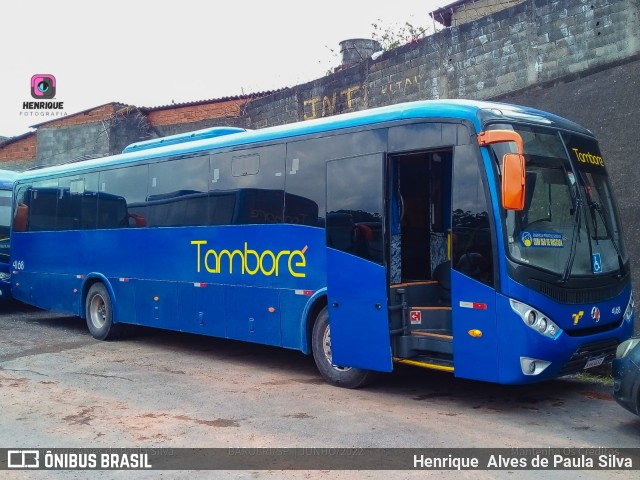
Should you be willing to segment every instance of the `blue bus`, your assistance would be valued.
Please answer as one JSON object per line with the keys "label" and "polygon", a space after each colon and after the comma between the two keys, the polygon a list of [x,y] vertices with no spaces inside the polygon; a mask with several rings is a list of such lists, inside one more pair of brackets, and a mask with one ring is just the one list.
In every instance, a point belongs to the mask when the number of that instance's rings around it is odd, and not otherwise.
{"label": "blue bus", "polygon": [[629,264],[612,189],[596,139],[588,130],[568,120],[538,110],[499,103],[450,100],[413,102],[258,130],[215,128],[132,144],[122,154],[26,172],[15,182],[12,239],[12,292],[16,299],[46,309],[84,317],[95,339],[115,339],[126,323],[285,347],[312,354],[321,375],[331,384],[352,388],[363,386],[378,372],[391,372],[397,363],[451,372],[457,377],[508,384],[527,384],[580,371],[611,361],[618,344],[632,335],[634,316]]}
{"label": "blue bus", "polygon": [[0,170],[0,303],[11,299],[10,266],[10,232],[12,216],[12,199],[13,183],[17,175],[17,172],[6,170]]}

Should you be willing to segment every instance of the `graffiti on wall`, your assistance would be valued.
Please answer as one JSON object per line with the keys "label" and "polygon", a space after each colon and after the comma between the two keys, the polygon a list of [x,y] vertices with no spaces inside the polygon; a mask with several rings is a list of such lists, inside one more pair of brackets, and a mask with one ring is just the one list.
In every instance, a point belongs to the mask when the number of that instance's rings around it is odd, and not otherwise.
{"label": "graffiti on wall", "polygon": [[355,110],[357,105],[356,102],[361,98],[362,88],[360,85],[354,85],[344,89],[334,91],[326,95],[313,98],[303,101],[304,116],[304,120],[307,120],[329,116],[340,113],[344,113]]}
{"label": "graffiti on wall", "polygon": [[412,76],[408,76],[401,80],[383,85],[381,88],[381,93],[382,95],[405,91],[408,87],[415,86],[417,87],[422,78],[422,75],[414,75]]}

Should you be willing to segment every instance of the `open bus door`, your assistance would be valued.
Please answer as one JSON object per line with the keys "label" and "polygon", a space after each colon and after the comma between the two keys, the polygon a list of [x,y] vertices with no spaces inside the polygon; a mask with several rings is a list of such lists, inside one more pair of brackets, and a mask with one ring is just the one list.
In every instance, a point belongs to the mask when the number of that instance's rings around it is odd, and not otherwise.
{"label": "open bus door", "polygon": [[384,154],[379,153],[330,161],[327,165],[327,211],[326,218],[328,307],[331,337],[333,365],[388,372],[392,370],[392,361],[387,301],[387,275],[383,260]]}
{"label": "open bus door", "polygon": [[498,349],[498,320],[496,316],[496,298],[497,270],[495,229],[492,225],[492,210],[487,186],[485,181],[483,161],[476,148],[470,145],[456,146],[453,168],[452,200],[451,261],[451,299],[453,326],[453,343],[454,373],[457,377],[497,382],[499,378]]}

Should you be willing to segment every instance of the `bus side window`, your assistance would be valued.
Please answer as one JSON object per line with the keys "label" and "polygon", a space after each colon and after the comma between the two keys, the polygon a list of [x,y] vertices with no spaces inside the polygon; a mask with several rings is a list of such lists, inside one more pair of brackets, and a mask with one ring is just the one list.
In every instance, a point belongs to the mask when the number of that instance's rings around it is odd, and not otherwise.
{"label": "bus side window", "polygon": [[383,264],[383,230],[382,226],[383,198],[382,192],[383,178],[383,155],[380,153],[329,161],[327,165],[327,187],[326,240],[328,246],[379,264]]}
{"label": "bus side window", "polygon": [[148,165],[139,165],[112,169],[99,172],[99,185],[97,213],[97,228],[104,228],[108,229],[115,228],[146,227],[146,221],[141,221],[147,217],[147,205],[146,207],[148,176]]}
{"label": "bus side window", "polygon": [[456,146],[453,177],[451,249],[452,253],[452,266],[456,270],[483,283],[490,285],[494,284],[493,259],[493,245],[489,213],[491,210],[481,168],[479,156],[471,146]]}
{"label": "bus side window", "polygon": [[212,155],[210,170],[209,215],[210,224],[214,225],[231,224],[236,225],[259,224],[274,224],[283,223],[284,201],[285,158],[286,152],[285,143],[266,146],[249,148]]}
{"label": "bus side window", "polygon": [[209,216],[208,197],[209,155],[201,155],[157,163],[149,165],[149,174],[146,203],[147,210],[146,219],[137,213],[129,211],[133,221],[139,223],[145,219],[147,226],[157,227],[174,226],[194,226],[207,225]]}

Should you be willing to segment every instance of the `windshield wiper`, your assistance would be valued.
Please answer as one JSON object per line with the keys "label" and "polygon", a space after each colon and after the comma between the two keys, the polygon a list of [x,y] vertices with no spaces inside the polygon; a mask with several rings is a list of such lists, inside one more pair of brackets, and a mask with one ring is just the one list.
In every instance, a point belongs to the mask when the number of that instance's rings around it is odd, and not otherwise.
{"label": "windshield wiper", "polygon": [[[616,252],[619,264],[620,276],[624,276],[626,273],[624,268],[624,264],[619,246],[615,240],[613,236],[608,223],[605,218],[603,210],[600,204],[596,202],[590,200],[588,204],[592,214],[595,220],[595,216],[594,211],[597,212],[604,226],[607,236],[610,240]],[[597,223],[594,221],[595,237],[597,241]]]}
{"label": "windshield wiper", "polygon": [[575,195],[576,207],[575,212],[576,218],[573,229],[571,245],[568,259],[562,276],[558,283],[565,283],[568,281],[573,265],[576,253],[577,238],[579,233],[581,221],[583,202],[576,188],[576,197]]}

